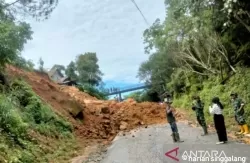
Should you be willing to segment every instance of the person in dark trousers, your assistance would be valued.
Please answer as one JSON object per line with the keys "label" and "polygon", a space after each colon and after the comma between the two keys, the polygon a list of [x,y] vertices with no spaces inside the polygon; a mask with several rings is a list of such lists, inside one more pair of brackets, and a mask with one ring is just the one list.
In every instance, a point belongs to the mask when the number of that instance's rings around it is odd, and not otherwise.
{"label": "person in dark trousers", "polygon": [[209,110],[210,114],[214,115],[213,116],[215,127],[218,136],[219,142],[215,143],[218,144],[223,144],[227,142],[228,141],[227,136],[226,128],[225,126],[224,117],[222,113],[223,112],[223,108],[224,108],[220,101],[221,100],[217,97],[214,97],[212,100],[212,106],[210,106]]}
{"label": "person in dark trousers", "polygon": [[176,124],[176,120],[174,116],[173,109],[171,105],[173,103],[169,100],[171,99],[167,94],[167,96],[164,101],[165,101],[167,105],[166,110],[166,114],[167,120],[170,125],[172,131],[172,135],[171,135],[173,139],[173,142],[185,142],[182,140],[180,140],[180,135],[179,137],[178,129]]}
{"label": "person in dark trousers", "polygon": [[199,96],[193,96],[192,110],[195,111],[198,123],[199,123],[202,128],[204,132],[202,135],[203,136],[207,135],[208,134],[207,127],[204,114],[203,109],[204,111],[204,103],[201,101]]}

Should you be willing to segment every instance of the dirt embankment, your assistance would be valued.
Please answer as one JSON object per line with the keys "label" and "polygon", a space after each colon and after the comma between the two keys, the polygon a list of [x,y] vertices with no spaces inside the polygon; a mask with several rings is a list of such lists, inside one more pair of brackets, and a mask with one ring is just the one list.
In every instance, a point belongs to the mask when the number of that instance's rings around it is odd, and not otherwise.
{"label": "dirt embankment", "polygon": [[[131,99],[120,103],[112,100],[108,101],[102,101],[95,98],[85,93],[80,91],[76,87],[62,86],[58,85],[50,80],[47,75],[36,72],[27,72],[16,68],[12,66],[8,68],[8,74],[17,77],[23,77],[32,87],[35,92],[47,103],[52,106],[55,112],[69,120],[74,126],[76,135],[79,136],[94,139],[103,139],[112,140],[117,133],[121,130],[129,130],[137,127],[141,125],[146,125],[158,123],[162,123],[166,122],[165,117],[165,106],[160,104],[147,102],[141,103],[137,103]],[[79,122],[77,118],[83,119],[83,122]],[[179,116],[183,116],[181,113]]]}

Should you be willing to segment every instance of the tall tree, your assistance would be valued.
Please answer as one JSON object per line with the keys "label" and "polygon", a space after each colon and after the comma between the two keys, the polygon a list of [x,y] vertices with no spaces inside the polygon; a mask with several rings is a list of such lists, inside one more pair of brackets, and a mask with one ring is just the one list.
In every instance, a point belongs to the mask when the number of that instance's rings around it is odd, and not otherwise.
{"label": "tall tree", "polygon": [[172,73],[176,73],[172,70],[181,67],[186,72],[191,72],[202,75],[208,76],[212,74],[216,75],[220,75],[222,80],[227,79],[230,72],[237,72],[235,68],[238,65],[242,64],[246,66],[250,66],[250,56],[249,58],[250,43],[248,38],[250,37],[248,29],[249,25],[249,14],[250,6],[248,0],[211,0],[165,0],[166,10],[166,17],[163,23],[158,18],[149,29],[145,30],[144,35],[145,52],[150,54],[149,60],[141,64],[138,75],[141,79],[152,82],[159,81],[163,79],[168,82]]}
{"label": "tall tree", "polygon": [[0,17],[0,22],[1,20],[0,27],[0,69],[3,69],[6,63],[11,63],[18,55],[23,49],[24,45],[27,41],[31,39],[32,32],[30,27],[29,24],[25,23],[15,23],[13,20],[9,19],[4,19],[6,20],[1,19],[1,16]]}
{"label": "tall tree", "polygon": [[73,80],[78,80],[78,75],[76,73],[77,69],[76,68],[75,62],[71,61],[67,67],[65,71],[65,74]]}
{"label": "tall tree", "polygon": [[100,71],[98,63],[98,59],[96,55],[96,53],[88,52],[87,53],[77,56],[76,63],[76,67],[79,74],[79,81],[83,83],[88,83],[93,86],[98,86],[102,80],[101,76],[102,78],[103,73]]}
{"label": "tall tree", "polygon": [[56,64],[56,65],[53,66],[55,67],[60,71],[65,71],[65,69],[66,71],[65,66]]}
{"label": "tall tree", "polygon": [[[15,1],[0,0],[0,56],[1,60],[0,61],[0,72],[4,69],[5,64],[12,63],[16,62],[18,55],[23,49],[24,44],[29,40],[32,39],[32,33],[30,25],[22,21],[18,20],[23,14],[30,15],[34,17],[38,20],[46,19],[57,5],[59,0],[36,0],[38,1],[30,0],[13,0]],[[32,66],[32,64],[29,65]]]}

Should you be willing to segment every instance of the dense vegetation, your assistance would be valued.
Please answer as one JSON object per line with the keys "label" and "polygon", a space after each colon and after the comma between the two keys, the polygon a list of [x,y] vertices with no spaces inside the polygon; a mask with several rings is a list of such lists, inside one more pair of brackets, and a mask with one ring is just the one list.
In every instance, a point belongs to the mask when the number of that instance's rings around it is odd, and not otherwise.
{"label": "dense vegetation", "polygon": [[[250,88],[248,75],[250,63],[250,12],[250,3],[246,0],[165,0],[166,12],[166,17],[164,21],[157,19],[149,29],[145,30],[144,34],[145,52],[149,54],[149,59],[140,65],[138,76],[141,80],[157,84],[160,80],[165,83],[167,90],[174,91],[175,97],[175,105],[181,107],[190,109],[192,95],[197,94],[205,101],[206,107],[210,104],[212,96],[219,96],[226,106],[225,110],[227,117],[232,117],[233,113],[229,103],[230,99],[229,95],[231,91],[237,92],[246,101],[250,100],[249,88]],[[163,89],[159,86],[155,86],[154,90],[161,94]],[[246,105],[247,116],[250,111],[250,106]],[[233,119],[227,118],[228,122]]]}
{"label": "dense vegetation", "polygon": [[101,89],[99,89],[90,85],[86,84],[82,85],[77,86],[79,90],[88,94],[92,96],[97,98],[98,99],[103,100],[107,100],[108,98],[105,93],[105,90]]}
{"label": "dense vegetation", "polygon": [[139,91],[133,92],[125,96],[124,97],[125,100],[129,98],[131,98],[138,102],[142,102],[146,101],[151,102],[160,102],[162,100],[159,96],[156,91],[152,91],[154,92],[150,91],[153,89],[149,89],[151,90]]}
{"label": "dense vegetation", "polygon": [[105,94],[105,90],[103,85],[102,78],[103,73],[100,71],[98,63],[98,59],[96,55],[96,53],[88,52],[84,54],[82,54],[77,56],[75,61],[71,61],[66,67],[66,68],[62,65],[55,65],[60,71],[65,73],[67,77],[70,77],[70,79],[75,81],[79,84],[78,86],[79,90],[80,90],[89,94],[99,99],[107,99],[107,97]]}
{"label": "dense vegetation", "polygon": [[[63,146],[68,142],[74,142],[74,137],[72,133],[73,130],[71,124],[64,119],[55,114],[51,109],[49,105],[44,104],[38,96],[34,93],[29,85],[22,80],[18,79],[12,79],[8,86],[2,86],[0,94],[0,154],[0,162],[8,162],[19,163],[23,162],[27,163],[40,162],[47,162],[52,159],[51,156],[58,154],[65,151],[60,150],[55,152],[54,150],[58,147],[58,143],[64,141]],[[64,150],[68,150],[64,146]],[[43,144],[46,143],[47,145]]]}
{"label": "dense vegetation", "polygon": [[[25,22],[18,20],[23,16],[32,16],[39,20],[46,19],[57,4],[57,0],[44,0],[34,1],[18,0],[11,3],[1,0],[0,3],[0,84],[0,162],[22,163],[45,162],[49,162],[56,158],[58,162],[64,161],[71,157],[74,150],[73,142],[75,143],[72,126],[68,121],[54,113],[49,105],[45,104],[33,91],[29,85],[20,79],[7,77],[9,76],[5,74],[5,68],[7,64],[12,64],[23,69],[32,71],[34,68],[34,62],[25,60],[20,54],[24,45],[28,40],[32,39],[31,35],[32,35],[31,27]],[[44,62],[40,59],[40,68],[41,70]],[[70,144],[72,148],[68,148]]]}

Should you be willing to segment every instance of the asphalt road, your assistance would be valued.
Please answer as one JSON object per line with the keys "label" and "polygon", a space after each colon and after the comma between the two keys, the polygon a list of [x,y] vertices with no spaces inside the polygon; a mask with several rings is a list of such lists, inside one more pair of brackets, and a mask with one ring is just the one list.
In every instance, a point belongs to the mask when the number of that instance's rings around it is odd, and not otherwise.
{"label": "asphalt road", "polygon": [[[137,132],[132,131],[125,136],[121,135],[118,135],[109,148],[104,158],[100,163],[150,163],[193,162],[215,162],[219,162],[226,158],[230,162],[246,162],[244,163],[250,162],[250,146],[248,145],[238,143],[233,141],[229,139],[228,144],[216,145],[214,144],[218,141],[216,133],[210,133],[206,136],[201,136],[202,130],[201,128],[194,128],[186,124],[182,123],[178,123],[178,127],[181,139],[185,141],[182,143],[173,143],[170,128],[168,124],[162,125],[151,126],[147,128],[143,128],[136,131]],[[175,148],[175,151],[169,153],[170,157],[164,154],[171,150]],[[217,150],[217,156],[214,155]],[[175,153],[177,150],[177,154]],[[191,157],[184,157],[189,156]]]}

